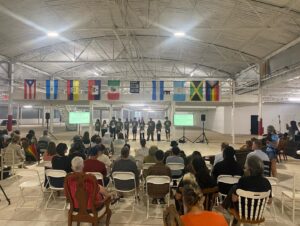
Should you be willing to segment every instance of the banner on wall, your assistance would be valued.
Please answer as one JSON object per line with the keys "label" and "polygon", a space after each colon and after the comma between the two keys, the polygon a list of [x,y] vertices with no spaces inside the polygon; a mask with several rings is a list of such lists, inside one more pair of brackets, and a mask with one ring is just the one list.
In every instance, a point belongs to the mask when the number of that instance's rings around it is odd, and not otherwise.
{"label": "banner on wall", "polygon": [[186,100],[185,85],[185,81],[174,81],[173,84],[174,89],[173,100],[176,101],[184,101]]}
{"label": "banner on wall", "polygon": [[25,79],[24,82],[24,99],[36,99],[36,80],[34,79]]}
{"label": "banner on wall", "polygon": [[206,88],[205,86],[206,94],[206,101],[219,101],[220,96],[220,92],[219,81],[206,81]]}
{"label": "banner on wall", "polygon": [[140,93],[140,81],[130,81],[130,93]]}
{"label": "banner on wall", "polygon": [[193,101],[203,101],[203,81],[191,81],[190,84],[190,100]]}
{"label": "banner on wall", "polygon": [[152,100],[164,100],[164,81],[157,81],[153,80],[152,83]]}
{"label": "banner on wall", "polygon": [[51,99],[57,99],[58,97],[58,80],[46,80],[46,99],[50,100]]}
{"label": "banner on wall", "polygon": [[110,100],[119,100],[120,98],[120,90],[119,92],[120,86],[120,80],[108,80],[108,88],[107,99]]}
{"label": "banner on wall", "polygon": [[101,80],[88,80],[88,100],[100,100],[101,98]]}
{"label": "banner on wall", "polygon": [[79,100],[80,94],[80,84],[79,80],[68,80],[67,83],[67,99],[70,100],[76,101]]}

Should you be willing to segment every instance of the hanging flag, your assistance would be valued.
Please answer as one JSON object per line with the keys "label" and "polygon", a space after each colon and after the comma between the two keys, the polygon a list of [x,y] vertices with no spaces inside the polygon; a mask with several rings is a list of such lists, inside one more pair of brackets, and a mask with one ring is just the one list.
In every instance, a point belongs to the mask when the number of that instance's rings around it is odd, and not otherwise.
{"label": "hanging flag", "polygon": [[36,97],[36,80],[32,79],[25,79],[24,82],[24,99],[35,99]]}
{"label": "hanging flag", "polygon": [[140,81],[130,81],[130,93],[139,93],[140,91]]}
{"label": "hanging flag", "polygon": [[191,81],[190,84],[190,100],[193,101],[202,101],[203,99],[203,81]]}
{"label": "hanging flag", "polygon": [[120,86],[120,80],[108,80],[108,88],[107,99],[110,100],[119,100],[120,98],[120,94],[119,90]]}
{"label": "hanging flag", "polygon": [[101,98],[101,80],[88,80],[88,100],[100,100]]}
{"label": "hanging flag", "polygon": [[206,101],[219,101],[219,95],[220,97],[219,90],[220,90],[219,85],[219,81],[206,81]]}
{"label": "hanging flag", "polygon": [[67,98],[68,100],[72,100],[76,101],[79,100],[80,85],[79,80],[68,80],[67,83]]}
{"label": "hanging flag", "polygon": [[174,81],[173,83],[174,89],[173,100],[176,101],[184,101],[186,100],[185,85],[185,81]]}
{"label": "hanging flag", "polygon": [[58,80],[46,80],[46,99],[57,99],[58,95]]}
{"label": "hanging flag", "polygon": [[164,81],[157,81],[153,80],[152,83],[152,100],[164,100]]}

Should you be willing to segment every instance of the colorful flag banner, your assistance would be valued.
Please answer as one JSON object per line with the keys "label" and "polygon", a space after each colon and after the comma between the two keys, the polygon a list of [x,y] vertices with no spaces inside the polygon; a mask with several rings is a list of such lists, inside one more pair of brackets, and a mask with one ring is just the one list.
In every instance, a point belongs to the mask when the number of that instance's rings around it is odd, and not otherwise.
{"label": "colorful flag banner", "polygon": [[67,99],[70,100],[76,101],[79,100],[80,84],[79,80],[68,80],[67,83]]}
{"label": "colorful flag banner", "polygon": [[26,160],[33,161],[38,161],[39,159],[39,158],[36,146],[35,144],[30,144],[26,149],[25,147],[25,152]]}
{"label": "colorful flag banner", "polygon": [[57,99],[58,95],[58,80],[46,80],[46,99]]}
{"label": "colorful flag banner", "polygon": [[164,100],[164,81],[157,81],[153,80],[152,83],[152,100]]}
{"label": "colorful flag banner", "polygon": [[24,99],[35,99],[36,97],[36,80],[34,79],[25,79],[24,82]]}
{"label": "colorful flag banner", "polygon": [[174,81],[173,84],[174,89],[173,100],[176,101],[184,101],[186,100],[185,85],[185,81]]}
{"label": "colorful flag banner", "polygon": [[120,80],[108,80],[108,88],[107,99],[110,100],[119,100],[120,98],[120,90],[119,92],[120,84]]}
{"label": "colorful flag banner", "polygon": [[219,101],[220,93],[219,94],[220,89],[219,85],[219,81],[206,81],[206,101]]}
{"label": "colorful flag banner", "polygon": [[140,91],[140,81],[130,81],[130,93],[139,93]]}
{"label": "colorful flag banner", "polygon": [[101,80],[88,80],[88,100],[100,100],[101,98]]}
{"label": "colorful flag banner", "polygon": [[203,81],[191,81],[190,84],[190,100],[193,101],[202,101],[203,99]]}

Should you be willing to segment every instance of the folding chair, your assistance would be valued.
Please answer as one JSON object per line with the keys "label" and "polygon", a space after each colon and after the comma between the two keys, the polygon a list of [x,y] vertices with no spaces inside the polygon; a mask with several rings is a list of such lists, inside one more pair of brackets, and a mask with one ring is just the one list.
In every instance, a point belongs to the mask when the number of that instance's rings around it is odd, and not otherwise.
{"label": "folding chair", "polygon": [[179,171],[180,169],[181,173],[181,176],[177,178],[173,178],[172,176],[172,180],[174,183],[174,181],[176,182],[176,186],[171,186],[173,187],[177,187],[183,175],[183,171],[185,167],[184,164],[180,163],[167,163],[166,165],[171,169],[171,173],[175,171]]}
{"label": "folding chair", "polygon": [[153,185],[157,186],[158,191],[159,190],[159,186],[165,185],[167,184],[169,188],[168,193],[164,196],[167,196],[167,206],[171,205],[170,204],[170,186],[171,178],[167,176],[159,176],[151,175],[146,177],[146,187],[147,205],[147,219],[150,217],[156,217],[154,216],[150,216],[149,212],[150,210],[150,202],[151,194],[149,194],[149,187],[148,189],[149,184],[153,184]]}
{"label": "folding chair", "polygon": [[102,183],[103,188],[105,186],[104,182],[104,178],[102,174],[99,172],[86,172],[87,174],[91,174],[95,176],[98,182],[100,179]]}
{"label": "folding chair", "polygon": [[64,185],[62,182],[62,186],[60,186],[54,185],[53,180],[54,179],[59,179],[63,180],[66,176],[67,174],[64,170],[60,170],[48,169],[46,171],[46,176],[49,184],[49,188],[51,191],[50,195],[46,203],[45,208],[46,209],[64,210],[66,206],[66,201],[63,208],[62,209],[52,208],[47,208],[50,200],[52,196],[55,202],[56,201],[54,192],[64,191]]}
{"label": "folding chair", "polygon": [[[240,176],[236,175],[235,176],[229,175],[219,175],[217,179],[217,183],[219,187],[226,186],[226,188],[232,187],[235,184],[237,184],[240,178]],[[218,203],[220,203],[227,197],[227,193],[222,193],[222,191],[219,191]]]}
{"label": "folding chair", "polygon": [[[272,187],[272,198],[274,199],[277,190],[278,184],[278,178],[272,177],[266,177],[270,183]],[[277,221],[277,217],[275,205],[274,201],[272,199],[272,204],[273,216],[275,220],[276,221]],[[266,207],[269,209],[269,206]],[[270,207],[270,211],[271,213],[271,209]]]}
{"label": "folding chair", "polygon": [[[135,207],[135,203],[138,199],[137,188],[135,176],[135,174],[131,172],[125,172],[115,171],[117,172],[113,172],[112,175],[114,190],[117,192],[123,193],[127,194],[134,193],[134,199],[126,198],[128,200],[133,200],[132,211],[133,211]],[[133,184],[132,188],[126,189],[118,185],[118,182],[123,182],[127,182],[128,185],[131,182],[133,182]]]}
{"label": "folding chair", "polygon": [[[21,194],[21,198],[22,204],[21,202],[19,206],[19,201],[16,207],[17,208],[37,208],[38,206],[38,200],[36,201],[36,205],[34,206],[24,206],[26,201],[25,199],[28,198],[32,199],[33,198],[38,198],[42,197],[42,201],[43,199],[43,191],[41,178],[38,171],[37,170],[29,169],[20,169],[16,170],[16,175],[19,186],[19,187]],[[31,189],[35,189],[39,191],[40,191],[41,195],[25,195],[25,189],[27,190]],[[31,193],[36,194],[32,192],[31,190]]]}
{"label": "folding chair", "polygon": [[266,205],[269,199],[269,196],[271,191],[270,190],[266,192],[256,192],[246,191],[241,189],[237,189],[236,193],[238,196],[238,210],[234,209],[235,208],[230,209],[230,213],[232,216],[230,222],[230,226],[234,224],[233,223],[234,218],[237,219],[241,226],[244,226],[245,223],[250,224],[259,224],[264,222],[265,220],[264,216],[263,216]]}

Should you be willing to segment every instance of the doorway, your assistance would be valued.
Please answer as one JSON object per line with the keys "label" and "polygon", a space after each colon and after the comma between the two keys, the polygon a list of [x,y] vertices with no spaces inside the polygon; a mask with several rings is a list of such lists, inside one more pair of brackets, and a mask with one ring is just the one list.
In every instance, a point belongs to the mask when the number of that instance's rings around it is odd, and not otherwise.
{"label": "doorway", "polygon": [[251,115],[251,135],[258,135],[258,126],[259,128],[258,119],[258,115]]}

